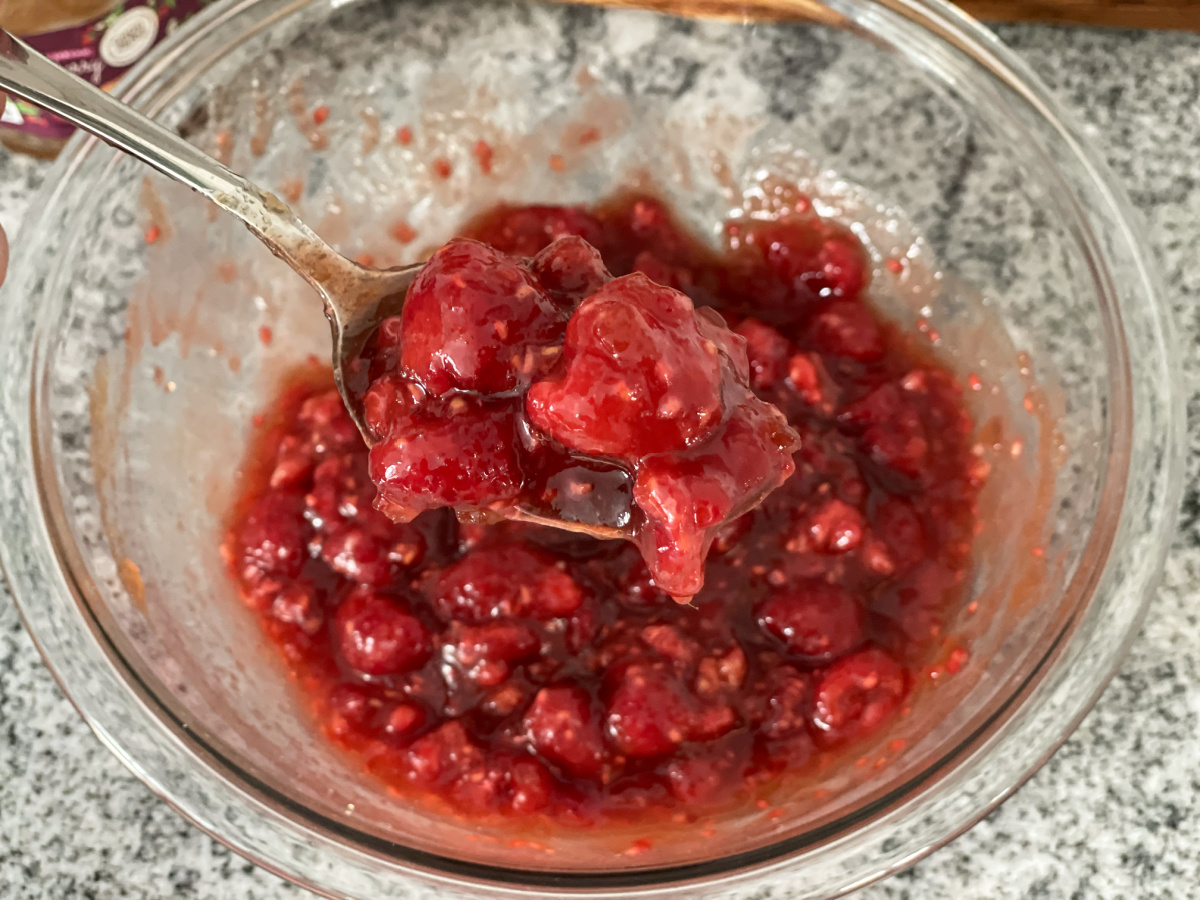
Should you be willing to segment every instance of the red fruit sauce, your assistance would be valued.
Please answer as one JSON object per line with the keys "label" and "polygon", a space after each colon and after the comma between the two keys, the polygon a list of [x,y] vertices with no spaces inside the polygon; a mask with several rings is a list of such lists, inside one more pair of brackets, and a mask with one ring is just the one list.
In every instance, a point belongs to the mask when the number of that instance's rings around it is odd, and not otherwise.
{"label": "red fruit sauce", "polygon": [[[622,434],[587,424],[576,432],[597,443],[543,471],[532,470],[523,435],[497,443],[496,433],[529,431],[527,417],[555,432],[555,393],[573,377],[560,352],[542,369],[542,348],[560,346],[567,310],[638,271],[722,315],[749,350],[744,376],[759,398],[781,410],[799,437],[792,476],[756,509],[720,526],[708,554],[703,586],[687,607],[658,587],[636,547],[522,524],[461,524],[448,509],[430,509],[399,525],[372,507],[380,462],[369,455],[325,372],[293,383],[278,400],[246,467],[248,484],[224,547],[234,578],[309,698],[326,733],[404,796],[472,817],[537,817],[587,824],[700,812],[735,803],[782,774],[806,778],[900,715],[968,576],[978,482],[973,476],[970,421],[956,379],[866,305],[867,255],[849,231],[812,214],[729,224],[727,252],[717,255],[679,228],[657,200],[627,196],[592,210],[552,207],[500,208],[467,227],[465,235],[531,263],[497,257],[516,287],[536,288],[535,302],[491,316],[512,326],[492,333],[532,354],[531,377],[491,344],[461,355],[443,340],[401,342],[382,328],[367,409],[375,422],[410,417],[409,440],[443,468],[405,473],[441,491],[455,465],[454,496],[493,497],[500,488],[572,493],[601,518],[641,500],[621,448],[638,445],[637,469],[694,486],[712,468],[727,474],[753,455],[707,439],[662,453],[661,436],[626,418]],[[679,401],[713,405],[711,380]],[[437,390],[446,415],[414,416]],[[656,289],[637,278],[624,282],[639,291]],[[558,406],[562,418],[587,413]],[[551,244],[558,262],[542,265]]]}
{"label": "red fruit sauce", "polygon": [[640,547],[657,585],[684,601],[702,588],[707,551],[722,524],[748,510],[791,475],[798,439],[780,412],[750,391],[746,341],[731,332],[715,309],[695,309],[687,295],[636,272],[613,279],[597,250],[580,236],[561,237],[526,261],[469,239],[454,239],[434,253],[409,288],[401,315],[384,321],[353,379],[370,381],[362,399],[366,424],[375,441],[370,452],[370,474],[380,492],[376,507],[403,524],[429,509],[452,507],[459,513],[499,518],[511,507],[560,521],[608,528],[627,535]]}

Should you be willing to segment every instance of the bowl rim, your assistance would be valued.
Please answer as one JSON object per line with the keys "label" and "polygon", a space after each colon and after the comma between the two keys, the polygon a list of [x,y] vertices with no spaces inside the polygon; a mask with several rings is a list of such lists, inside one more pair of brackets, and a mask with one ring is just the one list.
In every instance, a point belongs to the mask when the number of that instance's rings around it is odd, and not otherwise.
{"label": "bowl rim", "polygon": [[[875,6],[899,13],[947,43],[968,53],[1057,129],[1114,215],[1139,265],[1143,293],[1161,320],[1168,316],[1154,273],[1147,266],[1148,251],[1130,223],[1131,209],[1096,154],[1077,135],[1029,69],[983,27],[942,0],[831,0],[830,5]],[[840,820],[824,834],[807,833],[741,855],[673,869],[638,870],[601,877],[502,869],[411,851],[400,861],[386,850],[396,845],[354,831],[355,841],[374,858],[382,852],[397,869],[445,886],[500,885],[518,891],[554,885],[607,892],[633,888],[664,889],[728,879],[771,864],[790,865],[798,852],[828,843],[848,831]],[[331,891],[280,861],[230,838],[190,804],[178,798],[159,773],[144,765],[120,733],[109,711],[80,701],[64,669],[61,651],[40,635],[32,611],[38,600],[23,589],[11,541],[0,542],[0,562],[29,633],[58,684],[103,743],[169,805],[206,832],[270,871],[322,893]],[[211,785],[252,800],[249,805],[277,818],[298,805],[306,823],[287,822],[294,836],[312,841],[313,812],[260,783],[256,784],[188,729],[184,721],[163,722],[170,713],[150,687],[142,682],[94,618],[86,624],[114,677],[137,699],[151,729],[159,729],[185,766],[201,766]],[[1091,597],[1112,563],[1110,551],[1124,513],[1126,480],[1133,461],[1130,439],[1135,418],[1128,386],[1131,377],[1119,308],[1111,309],[1122,383],[1114,385],[1113,436],[1118,439],[1109,460],[1101,496],[1121,501],[1104,505],[1109,521],[1097,545],[1095,527],[1084,554],[1100,564],[1078,566],[1069,586],[1082,602]],[[1088,699],[1077,708],[1018,779],[960,821],[956,828],[917,853],[887,862],[845,890],[854,889],[909,865],[961,834],[1017,790],[1066,739],[1103,691],[1134,636],[1161,570],[1168,543],[1161,539],[1174,520],[1170,515],[1160,524],[1153,576],[1139,585],[1140,612],[1131,620]],[[146,105],[145,94],[193,41],[259,6],[269,9],[240,39],[244,41],[277,20],[327,0],[234,0],[207,10],[158,47],[121,82],[116,95]],[[1072,613],[1048,639],[1034,672],[958,746],[922,777],[922,783],[953,763],[961,767],[987,750],[1042,683],[1078,628],[1079,616]],[[23,510],[29,533],[42,539],[57,563],[59,586],[76,597],[75,607],[86,611],[88,587],[73,580],[72,549],[53,528],[56,482],[38,467],[47,456],[22,443],[17,453],[33,501]],[[34,230],[37,218],[51,207],[96,141],[81,135],[74,137],[49,175],[22,228],[23,235]],[[1177,508],[1182,480],[1183,435],[1178,423],[1184,421],[1182,392],[1169,380],[1172,434],[1165,435],[1166,507]],[[869,806],[868,825],[882,824],[916,802],[907,783]],[[32,422],[38,418],[38,367],[34,365],[24,385]],[[151,102],[160,109],[173,97],[172,89],[151,91]],[[347,830],[338,823],[327,823],[323,837],[334,842]],[[1168,328],[1161,335],[1168,369],[1175,357]],[[1097,250],[1094,254],[1101,278],[1110,276]],[[802,0],[779,0],[765,6],[803,5]],[[46,432],[31,427],[31,442]],[[33,268],[17,262],[22,274]],[[669,1],[645,6],[673,6]],[[263,808],[280,804],[284,811]]]}

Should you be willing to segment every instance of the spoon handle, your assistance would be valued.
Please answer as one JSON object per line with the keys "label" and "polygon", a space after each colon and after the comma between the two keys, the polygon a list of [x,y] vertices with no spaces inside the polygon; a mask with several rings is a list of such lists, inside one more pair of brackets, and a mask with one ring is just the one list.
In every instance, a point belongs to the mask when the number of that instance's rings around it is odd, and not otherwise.
{"label": "spoon handle", "polygon": [[0,29],[0,88],[58,116],[119,149],[139,159],[167,177],[188,186],[242,220],[276,254],[323,293],[342,276],[351,264],[322,241],[277,197],[236,174],[176,134],[42,56],[19,39]]}

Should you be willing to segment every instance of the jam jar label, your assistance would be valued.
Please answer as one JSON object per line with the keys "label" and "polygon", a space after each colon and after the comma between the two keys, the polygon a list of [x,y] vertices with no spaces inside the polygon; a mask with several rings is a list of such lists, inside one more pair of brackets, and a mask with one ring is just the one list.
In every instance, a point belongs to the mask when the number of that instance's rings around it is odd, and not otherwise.
{"label": "jam jar label", "polygon": [[[82,78],[107,90],[126,71],[144,56],[152,47],[214,0],[124,0],[95,20],[71,27],[23,37],[24,41],[50,59]],[[65,139],[73,133],[74,126],[24,101],[9,96],[0,117],[0,127],[17,130],[44,138]]]}

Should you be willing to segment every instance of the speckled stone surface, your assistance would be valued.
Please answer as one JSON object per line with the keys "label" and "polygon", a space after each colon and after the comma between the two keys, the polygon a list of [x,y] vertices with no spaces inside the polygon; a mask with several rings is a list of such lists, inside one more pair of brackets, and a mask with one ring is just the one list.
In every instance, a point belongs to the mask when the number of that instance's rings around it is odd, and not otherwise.
{"label": "speckled stone surface", "polygon": [[[872,900],[929,900],[933,898],[1180,898],[1200,896],[1200,620],[1200,422],[1193,421],[1184,516],[1167,565],[1165,583],[1121,672],[1077,733],[1033,780],[990,818],[918,866],[859,895]],[[0,898],[28,900],[183,898],[272,898],[309,896],[237,857],[183,821],[121,766],[84,726],[42,665],[0,584]],[[1189,412],[1200,413],[1200,49],[1200,36],[1010,26],[1000,31],[1089,129],[1143,214],[1180,325]],[[0,155],[0,222],[12,235],[43,175],[43,165]]]}

